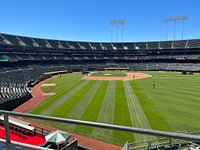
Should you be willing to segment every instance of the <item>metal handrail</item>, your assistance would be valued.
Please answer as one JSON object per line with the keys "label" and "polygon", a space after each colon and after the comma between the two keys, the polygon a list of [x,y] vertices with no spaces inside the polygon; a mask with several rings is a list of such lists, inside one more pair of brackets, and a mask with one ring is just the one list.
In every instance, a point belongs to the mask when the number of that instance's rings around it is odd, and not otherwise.
{"label": "metal handrail", "polygon": [[[6,117],[10,116],[8,115],[14,116],[25,117],[29,118],[47,120],[57,122],[68,123],[78,125],[88,126],[100,128],[115,130],[130,132],[135,133],[150,135],[158,136],[167,137],[178,139],[182,139],[190,141],[200,141],[200,136],[185,134],[181,133],[169,132],[156,130],[137,128],[133,127],[121,126],[117,125],[109,124],[94,122],[85,121],[70,119],[54,117],[40,115],[30,114],[18,112],[14,112],[2,110],[0,110],[0,114],[4,114],[4,117]],[[9,137],[9,124],[5,123],[5,127],[7,131],[6,133],[6,137]],[[5,118],[5,122],[6,121],[8,118],[7,119]],[[9,143],[9,140],[8,141]]]}
{"label": "metal handrail", "polygon": [[[31,145],[27,144],[14,141],[12,141],[11,144],[16,146],[19,147],[20,145],[20,147],[32,149],[37,150],[53,150],[53,149],[42,147]],[[4,143],[7,141],[4,139],[0,139],[0,143]]]}

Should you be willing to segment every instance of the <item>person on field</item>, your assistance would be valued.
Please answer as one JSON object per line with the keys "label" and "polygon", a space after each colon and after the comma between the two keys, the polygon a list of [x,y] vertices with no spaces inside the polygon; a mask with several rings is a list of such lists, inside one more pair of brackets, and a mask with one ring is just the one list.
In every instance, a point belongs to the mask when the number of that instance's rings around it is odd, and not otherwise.
{"label": "person on field", "polygon": [[154,90],[156,87],[155,82],[153,85]]}

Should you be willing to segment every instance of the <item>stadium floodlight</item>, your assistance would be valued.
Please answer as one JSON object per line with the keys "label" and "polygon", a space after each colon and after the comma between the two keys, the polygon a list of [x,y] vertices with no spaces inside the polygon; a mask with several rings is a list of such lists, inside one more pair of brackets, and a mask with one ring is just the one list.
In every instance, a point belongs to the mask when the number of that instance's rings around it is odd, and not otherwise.
{"label": "stadium floodlight", "polygon": [[113,29],[114,21],[112,20],[110,20],[109,23],[111,26],[111,44],[113,41]]}
{"label": "stadium floodlight", "polygon": [[113,38],[114,32],[113,34],[114,26],[116,27],[116,43],[118,40],[118,27],[121,26],[121,38],[123,43],[123,36],[124,32],[123,34],[124,30],[123,32],[124,29],[123,29],[126,22],[124,21],[126,20],[110,20],[109,23],[111,26],[111,42],[113,42]]}
{"label": "stadium floodlight", "polygon": [[183,41],[184,27],[184,22],[186,19],[187,21],[189,17],[187,16],[189,15],[182,15],[178,16],[168,16],[164,17],[163,22],[167,23],[166,39],[167,41],[168,39],[168,23],[170,22],[174,22],[174,42],[176,39],[176,22],[178,21],[182,21],[182,39]]}
{"label": "stadium floodlight", "polygon": [[123,43],[124,33],[124,26],[126,22],[123,20],[121,20],[122,32],[121,36],[122,40],[122,44]]}

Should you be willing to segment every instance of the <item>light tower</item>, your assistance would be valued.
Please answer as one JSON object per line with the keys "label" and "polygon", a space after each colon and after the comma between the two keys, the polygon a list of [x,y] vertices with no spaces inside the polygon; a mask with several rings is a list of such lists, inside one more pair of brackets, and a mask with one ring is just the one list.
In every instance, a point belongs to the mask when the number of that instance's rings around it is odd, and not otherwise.
{"label": "light tower", "polygon": [[170,16],[164,17],[163,22],[167,23],[166,36],[166,42],[168,39],[168,23],[170,22],[174,22],[174,42],[176,39],[176,25],[177,21],[182,21],[182,41],[184,37],[184,23],[186,19],[187,21],[189,17],[187,16],[189,15],[182,15],[180,16]]}
{"label": "light tower", "polygon": [[119,27],[120,25],[121,27],[121,39],[123,43],[124,34],[124,30],[125,20],[110,20],[109,23],[110,26],[111,24],[111,42],[114,42],[114,37],[113,39],[114,35],[114,26],[116,29],[115,33],[116,31],[116,38],[115,42],[118,42],[118,35],[119,31],[118,33]]}

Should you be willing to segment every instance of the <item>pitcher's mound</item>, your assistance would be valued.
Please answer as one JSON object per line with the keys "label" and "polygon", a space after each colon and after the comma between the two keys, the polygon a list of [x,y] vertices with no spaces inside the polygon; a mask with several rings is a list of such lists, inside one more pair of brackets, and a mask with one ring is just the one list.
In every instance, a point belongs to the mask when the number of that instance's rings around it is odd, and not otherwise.
{"label": "pitcher's mound", "polygon": [[152,77],[151,75],[143,73],[127,73],[127,76],[123,77],[109,77],[101,76],[103,77],[99,76],[87,76],[83,77],[83,79],[88,80],[136,80],[148,78]]}

